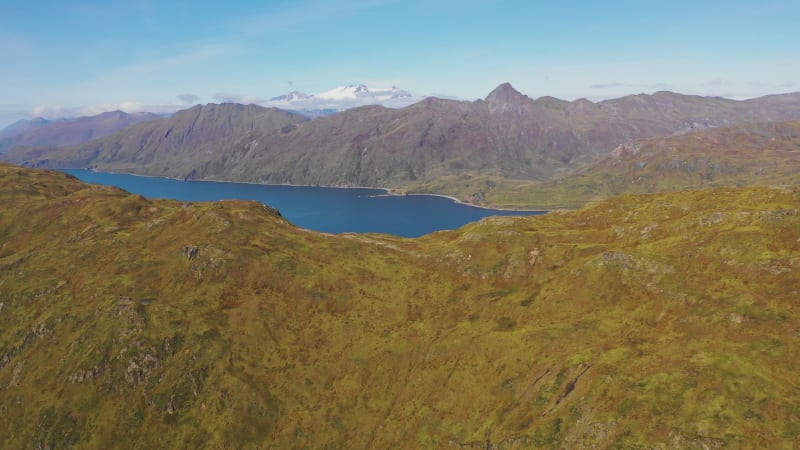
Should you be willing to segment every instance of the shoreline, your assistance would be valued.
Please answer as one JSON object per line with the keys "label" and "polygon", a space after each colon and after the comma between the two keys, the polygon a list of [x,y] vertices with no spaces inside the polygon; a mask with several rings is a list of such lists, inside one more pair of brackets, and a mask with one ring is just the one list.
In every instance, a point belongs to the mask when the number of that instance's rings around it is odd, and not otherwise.
{"label": "shoreline", "polygon": [[365,186],[350,186],[346,187],[336,186],[325,186],[305,184],[279,183],[264,183],[244,181],[236,181],[217,179],[191,179],[172,177],[160,175],[148,175],[130,172],[120,172],[105,170],[101,170],[85,168],[61,168],[59,169],[44,169],[49,170],[63,171],[68,170],[84,170],[92,172],[135,176],[137,177],[158,178],[176,181],[189,182],[205,182],[222,183],[241,184],[263,186],[278,186],[301,187],[321,188],[332,189],[363,189],[382,190],[389,194],[391,189],[385,188]]}
{"label": "shoreline", "polygon": [[399,193],[392,189],[388,188],[365,186],[326,186],[303,184],[281,183],[263,183],[243,181],[233,181],[213,179],[184,179],[173,177],[158,175],[150,175],[128,172],[118,172],[82,167],[84,168],[70,167],[72,168],[46,169],[47,170],[65,171],[68,170],[83,170],[91,172],[128,175],[137,177],[158,178],[176,181],[191,182],[201,182],[226,183],[265,186],[279,186],[320,188],[329,189],[364,189],[385,191],[383,194],[370,195],[370,197],[391,197],[414,196],[429,196],[445,198],[450,200],[457,204],[492,211],[502,211],[507,212],[511,211],[547,213],[550,210],[542,209],[515,209],[477,205],[462,201],[455,197],[446,194],[426,193]]}
{"label": "shoreline", "polygon": [[446,198],[458,204],[486,210],[499,211],[537,212],[546,213],[550,211],[545,209],[520,209],[496,207],[477,205],[460,200],[457,198],[446,194],[426,193],[411,193],[403,194],[394,192],[390,190],[387,196],[430,196]]}

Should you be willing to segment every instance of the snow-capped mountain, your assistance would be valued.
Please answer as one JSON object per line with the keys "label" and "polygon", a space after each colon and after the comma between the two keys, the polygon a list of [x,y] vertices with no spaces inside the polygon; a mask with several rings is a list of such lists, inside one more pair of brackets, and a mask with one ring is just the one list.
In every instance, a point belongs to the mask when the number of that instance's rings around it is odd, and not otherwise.
{"label": "snow-capped mountain", "polygon": [[295,90],[289,93],[280,96],[274,97],[269,100],[270,102],[277,101],[294,102],[299,101],[306,100],[312,97],[313,95],[306,94]]}
{"label": "snow-capped mountain", "polygon": [[388,88],[370,88],[363,84],[361,85],[351,85],[339,87],[333,89],[322,93],[317,94],[313,97],[320,99],[335,100],[374,99],[380,101],[384,101],[402,98],[408,98],[412,97],[410,93],[395,86]]}
{"label": "snow-capped mountain", "polygon": [[301,112],[310,112],[323,111],[334,112],[365,105],[381,105],[394,108],[406,106],[420,100],[408,92],[395,86],[388,87],[369,87],[363,84],[354,84],[335,88],[321,93],[310,95],[295,91],[271,99],[264,105]]}

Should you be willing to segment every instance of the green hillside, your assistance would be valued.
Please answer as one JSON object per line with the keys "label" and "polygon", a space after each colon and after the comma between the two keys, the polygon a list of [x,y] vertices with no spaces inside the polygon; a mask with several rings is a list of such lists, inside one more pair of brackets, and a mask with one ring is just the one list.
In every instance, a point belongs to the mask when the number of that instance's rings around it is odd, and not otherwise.
{"label": "green hillside", "polygon": [[112,188],[86,185],[65,174],[0,165],[0,440],[6,448],[684,448],[791,448],[800,444],[800,354],[800,190],[793,188],[722,188],[613,198],[576,211],[521,218],[490,218],[455,231],[408,239],[379,235],[329,235],[295,228],[273,210],[252,202],[187,203],[147,199]]}

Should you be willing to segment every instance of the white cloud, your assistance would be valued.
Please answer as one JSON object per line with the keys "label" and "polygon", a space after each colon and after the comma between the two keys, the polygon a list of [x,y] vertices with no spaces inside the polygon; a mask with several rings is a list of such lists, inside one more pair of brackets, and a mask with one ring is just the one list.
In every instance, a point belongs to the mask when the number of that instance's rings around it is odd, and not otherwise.
{"label": "white cloud", "polygon": [[177,96],[174,92],[178,89],[195,90],[197,86],[180,80],[212,63],[216,58],[224,56],[236,51],[235,47],[219,44],[202,44],[177,52],[109,68],[94,77],[81,80],[67,86],[38,90],[26,109],[34,114],[49,117],[72,117],[95,114],[100,112],[119,109],[127,112],[150,111],[157,113],[170,113],[200,101],[201,97],[192,93],[182,93]]}
{"label": "white cloud", "polygon": [[200,97],[194,94],[188,93],[184,94],[180,94],[177,96],[180,101],[184,104],[190,105],[192,104],[196,104]]}
{"label": "white cloud", "polygon": [[28,114],[31,117],[41,117],[49,119],[68,118],[91,116],[111,111],[122,111],[128,113],[150,112],[157,114],[170,114],[187,106],[183,105],[168,104],[156,105],[144,105],[134,102],[127,101],[119,103],[94,104],[76,107],[67,107],[55,105],[39,105],[32,108]]}

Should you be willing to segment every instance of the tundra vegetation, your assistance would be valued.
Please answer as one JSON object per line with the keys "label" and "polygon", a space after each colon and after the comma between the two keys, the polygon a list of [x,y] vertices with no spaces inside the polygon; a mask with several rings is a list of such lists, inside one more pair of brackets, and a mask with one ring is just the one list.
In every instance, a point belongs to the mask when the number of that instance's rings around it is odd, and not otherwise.
{"label": "tundra vegetation", "polygon": [[797,388],[800,339],[800,191],[797,187],[728,187],[655,194],[623,195],[572,211],[522,218],[490,218],[458,229],[410,239],[379,235],[329,235],[296,228],[274,210],[254,202],[189,203],[147,199],[113,188],[84,184],[63,173],[0,165],[0,441],[8,448],[562,448],[785,448],[800,445],[800,392]]}

